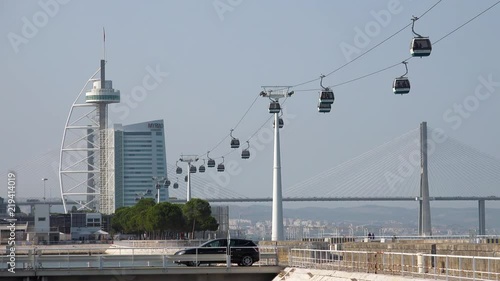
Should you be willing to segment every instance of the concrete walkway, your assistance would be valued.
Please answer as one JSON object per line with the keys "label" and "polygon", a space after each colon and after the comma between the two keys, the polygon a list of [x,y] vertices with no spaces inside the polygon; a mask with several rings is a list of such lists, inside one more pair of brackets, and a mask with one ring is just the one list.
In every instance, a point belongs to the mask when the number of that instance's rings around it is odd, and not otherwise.
{"label": "concrete walkway", "polygon": [[332,270],[319,270],[313,269],[291,268],[287,268],[272,280],[275,281],[280,281],[284,280],[289,281],[355,281],[395,281],[406,280],[417,281],[432,280],[430,279],[426,279],[407,277],[389,275],[385,275],[369,273],[348,272]]}

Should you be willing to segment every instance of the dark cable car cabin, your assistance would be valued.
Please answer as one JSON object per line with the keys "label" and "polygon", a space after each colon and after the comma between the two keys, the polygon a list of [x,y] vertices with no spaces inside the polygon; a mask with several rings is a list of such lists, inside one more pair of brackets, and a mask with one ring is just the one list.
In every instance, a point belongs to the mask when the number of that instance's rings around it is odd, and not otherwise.
{"label": "dark cable car cabin", "polygon": [[410,50],[411,55],[414,57],[426,57],[430,55],[432,50],[431,40],[427,37],[414,37],[411,43]]}
{"label": "dark cable car cabin", "polygon": [[224,172],[225,168],[224,164],[223,163],[219,163],[221,164],[218,164],[217,169],[218,172]]}
{"label": "dark cable car cabin", "polygon": [[200,165],[198,169],[198,170],[200,173],[204,173],[206,169],[204,165]]}
{"label": "dark cable car cabin", "polygon": [[326,88],[322,90],[320,94],[320,100],[319,98],[320,103],[334,104],[334,93],[328,88]]}
{"label": "dark cable car cabin", "polygon": [[249,159],[250,157],[250,151],[247,149],[243,149],[241,155],[242,159]]}
{"label": "dark cable car cabin", "polygon": [[197,169],[196,166],[192,165],[190,167],[190,173],[196,173]]}
{"label": "dark cable car cabin", "polygon": [[331,104],[327,103],[323,103],[321,101],[318,105],[318,112],[323,113],[327,113],[331,111]]}
{"label": "dark cable car cabin", "polygon": [[188,180],[188,176],[186,175],[184,179],[186,183]]}
{"label": "dark cable car cabin", "polygon": [[215,167],[215,163],[216,164],[214,159],[208,159],[207,164],[208,167],[211,168]]}
{"label": "dark cable car cabin", "polygon": [[232,136],[233,129],[231,129],[230,134],[231,139],[230,144],[231,148],[239,148],[240,144],[240,143],[239,139],[236,138]]}
{"label": "dark cable car cabin", "polygon": [[396,78],[393,83],[393,90],[394,94],[406,94],[410,92],[410,82],[407,77],[398,77],[400,78]]}
{"label": "dark cable car cabin", "polygon": [[171,181],[170,180],[166,180],[164,184],[166,186],[164,187],[169,187],[171,185]]}
{"label": "dark cable car cabin", "polygon": [[239,139],[235,138],[232,138],[230,144],[232,149],[233,148],[239,148],[240,144]]}
{"label": "dark cable car cabin", "polygon": [[176,174],[182,174],[182,168],[181,167],[177,167],[176,170]]}
{"label": "dark cable car cabin", "polygon": [[269,106],[269,113],[275,114],[273,113],[278,113],[282,110],[281,109],[279,102],[276,101],[272,101]]}
{"label": "dark cable car cabin", "polygon": [[[284,122],[282,118],[279,118],[278,122],[279,124],[279,128],[283,128],[284,124]],[[275,121],[273,121],[273,129],[275,125]]]}
{"label": "dark cable car cabin", "polygon": [[174,189],[178,189],[179,185],[177,182],[173,184],[173,187]]}

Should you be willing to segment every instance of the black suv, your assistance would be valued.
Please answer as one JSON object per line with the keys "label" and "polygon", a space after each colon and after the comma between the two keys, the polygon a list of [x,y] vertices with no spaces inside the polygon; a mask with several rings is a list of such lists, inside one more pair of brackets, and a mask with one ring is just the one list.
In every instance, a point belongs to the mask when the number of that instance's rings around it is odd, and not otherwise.
{"label": "black suv", "polygon": [[259,261],[259,250],[257,245],[253,241],[244,239],[215,239],[206,242],[203,244],[196,248],[189,248],[176,252],[175,255],[185,255],[189,254],[196,255],[196,254],[200,255],[197,259],[197,263],[193,261],[175,261],[179,264],[184,264],[188,266],[195,266],[200,264],[221,263],[226,263],[225,259],[218,261],[210,260],[212,261],[203,261],[203,254],[227,254],[228,242],[229,240],[229,249],[231,256],[231,263],[236,263],[241,266],[250,266],[255,262]]}

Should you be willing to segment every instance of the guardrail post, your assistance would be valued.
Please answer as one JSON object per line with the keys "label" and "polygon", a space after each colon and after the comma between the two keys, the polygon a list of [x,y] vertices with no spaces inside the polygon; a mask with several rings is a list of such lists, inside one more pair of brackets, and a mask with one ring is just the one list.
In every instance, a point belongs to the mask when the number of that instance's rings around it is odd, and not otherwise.
{"label": "guardrail post", "polygon": [[473,256],[472,259],[472,266],[473,276],[473,280],[476,280],[476,263],[475,256]]}
{"label": "guardrail post", "polygon": [[166,255],[164,255],[162,257],[162,261],[163,267],[164,269],[167,265],[167,259]]}
{"label": "guardrail post", "polygon": [[447,255],[445,260],[446,268],[446,279],[447,281],[450,279],[448,279],[449,277],[448,268],[449,266],[448,257]]}
{"label": "guardrail post", "polygon": [[99,269],[102,270],[103,268],[103,259],[101,254],[98,258],[99,260]]}
{"label": "guardrail post", "polygon": [[402,277],[404,274],[404,257],[401,253],[400,269]]}
{"label": "guardrail post", "polygon": [[425,273],[424,265],[425,261],[425,257],[421,254],[423,253],[417,253],[417,259],[418,273]]}

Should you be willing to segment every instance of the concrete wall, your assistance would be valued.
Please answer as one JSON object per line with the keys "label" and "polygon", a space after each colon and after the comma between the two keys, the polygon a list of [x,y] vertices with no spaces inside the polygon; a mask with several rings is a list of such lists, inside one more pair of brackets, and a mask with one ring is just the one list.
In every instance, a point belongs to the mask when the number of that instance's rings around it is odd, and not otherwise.
{"label": "concrete wall", "polygon": [[[485,244],[467,243],[466,241],[456,242],[440,240],[408,240],[404,241],[388,242],[382,243],[379,241],[365,242],[352,242],[337,244],[339,250],[348,251],[372,252],[362,257],[362,260],[368,261],[372,266],[372,273],[382,269],[380,265],[387,261],[388,253],[416,253],[431,254],[431,248],[435,245],[437,255],[473,256],[480,257],[500,257],[500,244]],[[267,241],[261,241],[259,245],[271,246],[273,245],[278,248],[278,263],[282,266],[287,266],[289,258],[288,255],[289,251],[294,248],[301,249],[311,249],[326,250],[333,249],[335,246],[327,242],[282,241],[277,242]],[[488,264],[486,260],[475,259],[475,268],[479,271],[500,272],[500,261]],[[468,259],[448,258],[448,268],[460,268],[464,270],[472,270],[472,259]],[[437,257],[432,264],[432,258],[426,258],[424,267],[429,270],[435,267],[439,270],[444,270],[446,263],[446,257]],[[401,260],[401,256],[398,255],[392,269],[398,271],[401,267],[415,265],[416,261],[410,256],[406,256]],[[342,257],[345,262],[349,262],[353,259],[360,259],[359,255],[355,256],[347,254]]]}

